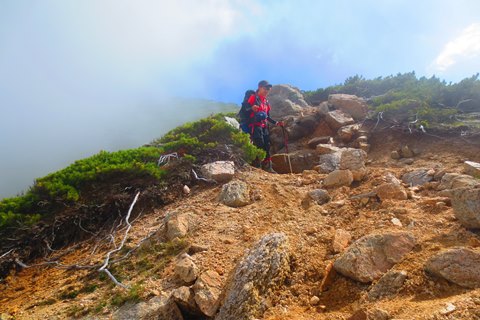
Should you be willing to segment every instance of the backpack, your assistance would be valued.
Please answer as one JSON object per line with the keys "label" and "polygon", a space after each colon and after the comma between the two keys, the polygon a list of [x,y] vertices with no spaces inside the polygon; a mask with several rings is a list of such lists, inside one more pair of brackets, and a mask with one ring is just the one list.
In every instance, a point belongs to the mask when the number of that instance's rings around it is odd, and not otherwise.
{"label": "backpack", "polygon": [[251,122],[250,114],[251,112],[251,106],[248,102],[248,100],[251,96],[256,94],[256,90],[246,90],[244,98],[241,107],[238,113],[238,116],[240,120],[240,123],[247,123]]}

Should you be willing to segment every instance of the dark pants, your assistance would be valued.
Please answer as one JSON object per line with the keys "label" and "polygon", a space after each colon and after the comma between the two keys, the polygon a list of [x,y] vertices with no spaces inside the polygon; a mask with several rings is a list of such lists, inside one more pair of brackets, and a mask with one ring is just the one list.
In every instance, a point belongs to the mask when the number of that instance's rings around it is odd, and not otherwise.
{"label": "dark pants", "polygon": [[254,126],[253,128],[253,132],[251,133],[251,137],[253,144],[259,148],[263,149],[266,153],[266,157],[265,160],[270,160],[270,143],[269,132],[267,127],[263,128],[259,126]]}

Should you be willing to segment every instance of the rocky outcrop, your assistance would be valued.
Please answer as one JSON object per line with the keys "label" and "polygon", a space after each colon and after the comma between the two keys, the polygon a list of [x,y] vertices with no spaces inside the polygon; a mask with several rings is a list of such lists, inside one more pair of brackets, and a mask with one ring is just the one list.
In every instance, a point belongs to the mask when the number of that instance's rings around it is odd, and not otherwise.
{"label": "rocky outcrop", "polygon": [[233,177],[235,172],[234,165],[234,161],[217,161],[215,162],[206,164],[201,167],[201,171],[205,178],[214,180],[217,182],[221,183],[230,181]]}
{"label": "rocky outcrop", "polygon": [[347,114],[339,110],[335,110],[327,113],[325,119],[328,125],[332,130],[337,131],[342,127],[352,124],[355,122],[352,117],[351,117]]}
{"label": "rocky outcrop", "polygon": [[416,242],[412,234],[405,232],[398,232],[394,233],[390,233],[370,235],[361,238],[353,244],[335,261],[334,266],[335,270],[343,275],[358,281],[366,283],[379,279],[382,275],[399,262],[412,250]]}
{"label": "rocky outcrop", "polygon": [[324,187],[329,188],[333,187],[350,186],[353,181],[353,176],[351,171],[349,170],[335,170],[327,175],[323,182]]}
{"label": "rocky outcrop", "polygon": [[454,210],[455,215],[461,224],[467,228],[480,229],[480,188],[460,188],[454,190],[451,192],[452,206]]}
{"label": "rocky outcrop", "polygon": [[247,205],[251,202],[250,197],[249,189],[248,185],[244,182],[239,180],[235,180],[223,185],[221,192],[219,196],[219,200],[224,204],[231,207],[241,207]]}
{"label": "rocky outcrop", "polygon": [[342,94],[331,94],[328,98],[328,102],[336,109],[340,110],[349,115],[354,119],[358,121],[358,120],[362,120],[367,116],[368,112],[368,106],[365,100],[354,95]]}
{"label": "rocky outcrop", "polygon": [[195,283],[192,288],[195,294],[194,298],[197,305],[201,312],[207,316],[212,317],[217,312],[220,302],[220,297],[222,290],[222,284],[221,279],[218,273],[212,270],[208,270],[200,275]]}
{"label": "rocky outcrop", "polygon": [[159,319],[180,320],[184,319],[179,308],[170,296],[163,295],[152,298],[148,301],[138,303],[134,305],[126,304],[123,306],[112,315],[112,320],[129,320],[133,319],[144,320]]}
{"label": "rocky outcrop", "polygon": [[456,248],[444,251],[436,255],[429,259],[425,266],[426,271],[434,275],[445,279],[463,287],[470,288],[480,288],[480,252],[465,248]]}
{"label": "rocky outcrop", "polygon": [[304,99],[303,95],[299,89],[289,85],[282,85],[274,85],[269,93],[268,99],[272,107],[271,112],[271,116],[275,119],[284,117],[290,115],[299,114],[304,108],[308,107],[308,103]]}
{"label": "rocky outcrop", "polygon": [[274,294],[275,290],[282,285],[290,271],[289,260],[289,248],[286,236],[280,233],[265,235],[248,253],[240,262],[236,268],[228,290],[226,294],[226,298],[215,320],[230,320],[228,319],[244,320],[256,318],[261,318],[266,304],[262,302],[269,299],[270,295]]}

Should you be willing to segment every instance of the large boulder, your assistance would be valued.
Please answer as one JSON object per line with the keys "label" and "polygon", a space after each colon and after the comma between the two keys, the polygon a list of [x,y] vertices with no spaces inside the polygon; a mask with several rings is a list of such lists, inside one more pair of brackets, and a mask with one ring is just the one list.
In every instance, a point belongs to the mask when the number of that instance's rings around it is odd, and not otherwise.
{"label": "large boulder", "polygon": [[273,86],[269,93],[268,99],[272,107],[271,112],[271,116],[275,119],[284,117],[288,115],[294,115],[298,114],[305,108],[309,106],[305,100],[302,93],[299,89],[289,85],[282,84]]}
{"label": "large boulder", "polygon": [[350,115],[353,119],[358,120],[363,120],[367,116],[368,112],[368,106],[365,100],[354,95],[342,94],[331,94],[328,98],[328,102],[336,109],[340,110]]}
{"label": "large boulder", "polygon": [[326,114],[325,120],[329,126],[332,130],[337,131],[342,127],[352,124],[355,122],[349,115],[339,110],[333,110],[335,111],[331,111]]}
{"label": "large boulder", "polygon": [[112,316],[112,320],[127,320],[136,319],[141,320],[160,319],[179,320],[183,320],[183,317],[179,308],[170,296],[163,295],[152,298],[148,301],[135,304],[134,305],[126,304],[116,311]]}
{"label": "large boulder", "polygon": [[219,200],[224,204],[231,207],[241,207],[247,205],[251,202],[250,197],[250,191],[248,186],[245,182],[238,180],[234,180],[222,186],[221,192],[219,196]]}
{"label": "large boulder", "polygon": [[285,235],[281,233],[275,233],[264,236],[247,254],[240,262],[236,268],[232,280],[226,293],[226,298],[215,320],[227,320],[231,319],[242,320],[261,318],[267,301],[274,293],[276,289],[281,286],[290,272],[290,263],[289,246]]}
{"label": "large boulder", "polygon": [[360,126],[359,124],[352,124],[354,125],[349,125],[342,127],[337,131],[337,135],[340,139],[342,141],[346,143],[351,142],[353,139],[357,134],[359,130]]}
{"label": "large boulder", "polygon": [[378,279],[386,272],[403,259],[413,248],[416,242],[412,234],[405,232],[390,233],[370,235],[362,237],[354,243],[335,261],[334,266],[335,270],[345,276],[364,283],[368,283]]}
{"label": "large boulder", "polygon": [[445,279],[466,288],[480,288],[480,252],[465,248],[454,248],[439,253],[428,260],[425,266],[426,271],[434,275]]}
{"label": "large boulder", "polygon": [[208,270],[200,275],[195,283],[192,288],[194,292],[194,297],[196,304],[202,313],[207,316],[211,317],[217,312],[220,302],[220,297],[222,290],[222,282],[220,277],[218,273],[212,270]]}
{"label": "large boulder", "polygon": [[282,153],[273,155],[271,158],[272,160],[272,166],[274,170],[278,173],[290,173],[290,165],[293,173],[301,173],[305,170],[310,170],[315,166],[318,161],[319,156],[315,152],[308,150],[299,150],[291,152],[287,155]]}
{"label": "large boulder", "polygon": [[217,182],[221,183],[230,181],[233,177],[235,172],[234,165],[234,161],[218,161],[206,164],[201,167],[201,171],[205,177],[205,178],[214,180]]}
{"label": "large boulder", "polygon": [[454,189],[451,193],[452,205],[455,215],[462,225],[468,228],[476,229],[480,229],[480,188],[460,188]]}
{"label": "large boulder", "polygon": [[321,136],[319,137],[315,137],[311,139],[307,142],[308,147],[314,149],[315,149],[317,145],[322,144],[326,144],[330,142],[331,137],[329,136]]}

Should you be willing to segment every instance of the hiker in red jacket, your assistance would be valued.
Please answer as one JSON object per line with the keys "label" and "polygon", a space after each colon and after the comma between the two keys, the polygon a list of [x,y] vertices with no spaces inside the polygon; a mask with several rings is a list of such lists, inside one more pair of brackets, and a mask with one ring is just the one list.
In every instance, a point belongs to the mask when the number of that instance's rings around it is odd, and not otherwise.
{"label": "hiker in red jacket", "polygon": [[270,111],[271,107],[267,99],[267,96],[272,86],[268,81],[263,80],[258,83],[258,88],[256,92],[250,96],[247,102],[251,106],[249,130],[253,144],[266,151],[266,156],[264,160],[260,162],[258,158],[253,165],[260,167],[260,163],[263,170],[274,173],[276,172],[272,169],[272,164],[270,156],[270,141],[267,121],[278,126],[283,126],[283,122],[273,120],[270,116]]}

